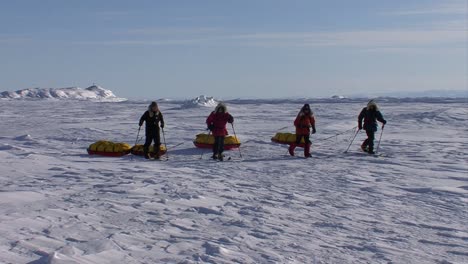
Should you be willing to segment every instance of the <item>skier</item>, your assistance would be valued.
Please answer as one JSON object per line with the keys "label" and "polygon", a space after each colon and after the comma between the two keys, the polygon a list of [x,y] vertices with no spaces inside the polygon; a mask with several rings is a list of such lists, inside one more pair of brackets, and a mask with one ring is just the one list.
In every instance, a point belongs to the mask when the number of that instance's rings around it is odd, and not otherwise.
{"label": "skier", "polygon": [[305,145],[304,146],[304,155],[306,158],[311,157],[310,150],[311,145],[310,136],[310,130],[312,127],[312,134],[316,134],[315,122],[315,118],[309,104],[305,104],[301,109],[296,118],[294,122],[296,129],[296,142],[291,144],[289,148],[289,154],[292,156],[296,155],[294,153],[295,148],[301,143],[302,138],[304,138]]}
{"label": "skier", "polygon": [[149,160],[149,147],[154,140],[154,156],[157,160],[160,157],[159,152],[161,144],[160,135],[160,128],[164,129],[164,121],[163,116],[159,109],[157,102],[152,102],[149,106],[147,111],[141,116],[139,123],[140,129],[144,121],[146,124],[146,138],[144,146],[144,157]]}
{"label": "skier", "polygon": [[212,158],[216,160],[217,159],[223,162],[224,140],[225,136],[229,134],[226,128],[227,123],[233,124],[234,120],[233,116],[228,113],[226,105],[223,103],[219,103],[215,109],[208,117],[206,120],[206,123],[213,136],[215,137],[215,142],[213,146],[213,154]]}
{"label": "skier", "polygon": [[[367,107],[363,108],[358,118],[358,130],[364,129],[366,132],[368,138],[362,143],[361,148],[362,150],[371,154],[375,154],[374,149],[374,145],[375,133],[378,127],[377,120],[383,123],[382,130],[387,122],[386,122],[378,108],[377,104],[374,100],[370,100],[367,105]],[[364,119],[364,124],[361,123]]]}

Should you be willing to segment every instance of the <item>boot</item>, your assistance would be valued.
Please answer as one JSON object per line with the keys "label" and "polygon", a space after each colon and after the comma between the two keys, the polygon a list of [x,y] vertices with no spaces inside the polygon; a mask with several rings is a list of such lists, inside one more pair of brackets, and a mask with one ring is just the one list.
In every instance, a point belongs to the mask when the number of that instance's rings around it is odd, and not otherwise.
{"label": "boot", "polygon": [[159,146],[154,146],[154,149],[153,156],[155,159],[159,159],[160,157],[160,153],[161,145],[157,145]]}
{"label": "boot", "polygon": [[145,159],[149,159],[150,158],[148,153],[149,151],[148,147],[144,147],[144,157]]}
{"label": "boot", "polygon": [[218,158],[218,156],[215,152],[212,156],[213,161],[214,160],[217,160]]}
{"label": "boot", "polygon": [[296,144],[292,143],[291,145],[290,143],[290,146],[288,150],[290,155],[293,156],[295,156],[294,151],[296,147]]}
{"label": "boot", "polygon": [[367,145],[363,144],[361,146],[362,151],[367,152],[369,152],[369,149]]}
{"label": "boot", "polygon": [[369,149],[368,152],[368,153],[372,155],[375,154],[374,150],[373,149]]}
{"label": "boot", "polygon": [[311,145],[310,142],[308,145],[307,143],[304,147],[304,156],[307,158],[311,157],[310,149]]}

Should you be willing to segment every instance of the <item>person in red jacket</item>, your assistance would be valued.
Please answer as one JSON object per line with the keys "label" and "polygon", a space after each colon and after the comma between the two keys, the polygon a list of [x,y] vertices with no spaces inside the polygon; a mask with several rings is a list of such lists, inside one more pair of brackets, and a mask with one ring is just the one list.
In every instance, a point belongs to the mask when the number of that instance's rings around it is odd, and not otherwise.
{"label": "person in red jacket", "polygon": [[310,130],[312,127],[312,134],[316,133],[315,123],[315,119],[313,113],[310,108],[310,104],[305,104],[301,109],[294,122],[296,129],[296,143],[292,143],[289,148],[289,152],[291,156],[295,156],[294,151],[297,146],[301,143],[302,137],[305,143],[304,150],[304,155],[306,158],[311,157],[310,150],[311,145],[310,136]]}
{"label": "person in red jacket", "polygon": [[224,150],[224,139],[228,132],[226,128],[226,123],[234,123],[234,118],[227,112],[227,108],[225,104],[220,103],[211,114],[207,117],[206,123],[213,136],[215,137],[215,142],[213,146],[213,154],[212,158],[215,159],[223,160],[223,156],[222,154]]}

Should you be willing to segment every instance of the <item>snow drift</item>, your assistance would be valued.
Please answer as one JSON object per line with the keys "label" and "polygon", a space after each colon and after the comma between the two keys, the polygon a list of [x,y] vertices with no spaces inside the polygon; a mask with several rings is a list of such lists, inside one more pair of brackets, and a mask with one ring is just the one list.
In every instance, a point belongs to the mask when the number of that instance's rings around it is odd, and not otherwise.
{"label": "snow drift", "polygon": [[204,95],[202,95],[193,99],[185,101],[182,106],[182,108],[186,108],[203,107],[214,107],[219,103],[212,97],[208,97]]}
{"label": "snow drift", "polygon": [[127,99],[122,98],[118,98],[111,90],[105,89],[99,86],[94,85],[84,89],[79,87],[61,88],[37,88],[25,89],[12,92],[7,91],[0,93],[0,98],[13,99],[58,99],[81,100],[86,100],[123,101]]}

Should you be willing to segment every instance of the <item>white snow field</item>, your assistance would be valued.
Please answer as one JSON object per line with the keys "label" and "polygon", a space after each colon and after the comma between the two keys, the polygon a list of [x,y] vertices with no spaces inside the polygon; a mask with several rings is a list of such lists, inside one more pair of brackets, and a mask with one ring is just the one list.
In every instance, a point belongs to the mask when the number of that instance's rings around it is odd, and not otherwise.
{"label": "white snow field", "polygon": [[[468,263],[468,108],[466,100],[384,100],[379,103],[387,122],[379,156],[369,156],[359,151],[359,144],[364,138],[364,133],[359,134],[349,153],[344,154],[359,112],[366,101],[342,99],[312,101],[312,107],[317,117],[317,134],[311,137],[314,142],[311,159],[300,158],[301,149],[297,149],[297,157],[289,157],[285,146],[271,143],[270,139],[278,129],[288,126],[284,131],[293,131],[292,121],[305,100],[281,101],[236,100],[228,102],[229,111],[234,115],[236,132],[243,142],[241,160],[237,150],[225,153],[233,159],[222,163],[210,160],[208,150],[200,160],[202,150],[194,148],[192,141],[197,133],[205,132],[204,122],[212,107],[182,108],[184,102],[166,101],[160,103],[166,122],[166,138],[169,149],[169,160],[149,161],[131,155],[118,158],[88,156],[86,149],[92,142],[103,139],[135,143],[138,120],[149,102],[102,102],[43,100],[0,100],[0,263],[58,264],[71,263]],[[347,130],[347,134],[319,141]]]}

